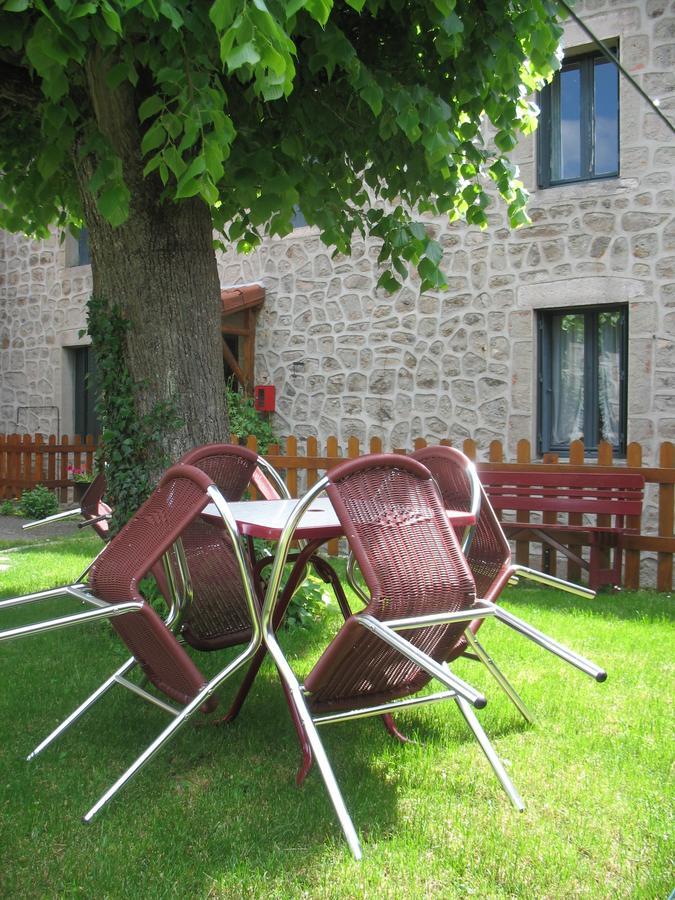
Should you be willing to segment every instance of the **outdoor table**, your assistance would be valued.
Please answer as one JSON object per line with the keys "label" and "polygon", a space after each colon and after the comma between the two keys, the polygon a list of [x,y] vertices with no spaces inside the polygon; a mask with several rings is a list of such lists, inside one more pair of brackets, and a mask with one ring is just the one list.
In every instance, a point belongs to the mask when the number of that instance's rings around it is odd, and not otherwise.
{"label": "outdoor table", "polygon": [[[326,541],[343,536],[342,527],[328,496],[314,498],[293,532],[293,538],[300,542],[300,549],[289,557],[292,568],[274,610],[272,626],[275,632],[280,625],[293,595],[304,577],[308,565],[312,565],[325,582],[331,584],[344,617],[349,618],[351,611],[340,578],[327,560],[317,555],[317,551]],[[260,575],[261,569],[273,563],[274,557],[256,558],[252,538],[258,538],[273,542],[279,541],[285,526],[299,501],[294,499],[233,501],[228,504],[240,533],[247,537],[256,588],[262,605],[264,601],[264,593]],[[231,707],[222,721],[231,721],[239,712],[266,655],[267,649],[264,643],[253,658]],[[446,510],[450,523],[455,530],[460,530],[475,524],[475,517],[467,511]],[[222,520],[214,505],[208,505],[201,515],[219,525]],[[296,717],[293,703],[288,703],[298,734],[302,736],[302,728]]]}

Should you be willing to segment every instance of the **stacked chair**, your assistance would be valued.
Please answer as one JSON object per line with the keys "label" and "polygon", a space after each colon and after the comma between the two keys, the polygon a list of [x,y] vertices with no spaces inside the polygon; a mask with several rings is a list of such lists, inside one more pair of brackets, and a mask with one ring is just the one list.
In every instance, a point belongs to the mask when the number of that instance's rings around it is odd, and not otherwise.
{"label": "stacked chair", "polygon": [[[204,472],[190,465],[177,465],[167,471],[156,490],[118,534],[113,537],[91,566],[87,584],[79,583],[0,602],[0,610],[65,595],[94,608],[86,611],[0,632],[1,641],[99,619],[108,619],[133,655],[28,755],[30,760],[47,747],[117,683],[172,714],[172,721],[86,814],[84,820],[89,821],[172,736],[196,711],[210,712],[216,704],[215,693],[227,678],[253,657],[261,642],[259,609],[247,560],[238,536],[237,527],[226,502],[214,481]],[[230,597],[236,597],[243,607],[237,621],[237,642],[243,645],[241,652],[210,679],[206,679],[184,650],[175,633],[183,622],[191,625],[188,635],[203,634],[207,645],[212,639],[211,632],[199,630],[208,617],[199,614],[200,592],[193,589],[191,565],[197,570],[196,583],[202,591],[209,578],[226,574]],[[170,598],[170,611],[164,622],[140,593],[139,584],[162,559]],[[210,503],[223,522],[218,534],[198,556],[194,553],[193,536],[202,512]],[[156,691],[152,692],[127,677],[137,666]]]}
{"label": "stacked chair", "polygon": [[[464,632],[470,622],[495,614],[494,605],[477,603],[473,578],[430,472],[417,461],[397,455],[378,454],[338,465],[301,499],[281,536],[263,610],[264,640],[281,674],[353,855],[360,859],[360,844],[321,741],[316,726],[395,711],[403,707],[447,699],[453,700],[472,730],[514,806],[521,810],[524,804],[471,708],[485,706],[484,696],[451,672],[447,664],[465,651]],[[326,489],[368,587],[368,606],[346,620],[301,685],[284,655],[275,636],[274,615],[285,558],[295,527],[316,496]],[[433,678],[442,684],[442,692],[420,693]]]}
{"label": "stacked chair", "polygon": [[[497,604],[505,587],[521,577],[580,596],[591,599],[596,593],[587,588],[513,562],[510,546],[471,461],[457,449],[444,446],[431,446],[415,452],[411,456],[427,467],[438,484],[445,507],[449,509],[478,510],[476,526],[467,537],[465,549],[466,558],[475,582],[478,598]],[[533,627],[500,606],[496,611],[495,618],[599,682],[606,680],[607,672]],[[523,701],[475,636],[483,621],[477,619],[466,632],[466,649],[482,661],[527,721],[533,722],[533,717]]]}
{"label": "stacked chair", "polygon": [[109,536],[109,521],[112,511],[110,507],[103,500],[106,488],[105,476],[100,472],[89,485],[81,498],[79,507],[64,511],[24,525],[22,529],[27,530],[80,516],[83,520],[78,527],[92,527],[105,542]]}

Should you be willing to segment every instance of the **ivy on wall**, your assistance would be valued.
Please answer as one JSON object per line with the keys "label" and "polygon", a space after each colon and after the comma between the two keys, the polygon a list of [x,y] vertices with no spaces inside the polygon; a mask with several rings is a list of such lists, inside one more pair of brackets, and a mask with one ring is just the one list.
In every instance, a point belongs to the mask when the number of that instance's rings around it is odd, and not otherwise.
{"label": "ivy on wall", "polygon": [[97,458],[97,468],[101,469],[107,463],[112,464],[106,469],[107,489],[106,496],[114,510],[111,525],[112,532],[116,533],[133,514],[150,494],[158,474],[171,462],[160,449],[162,435],[177,429],[181,424],[171,404],[156,404],[150,412],[144,415],[138,414],[136,402],[137,387],[124,363],[124,343],[129,324],[118,307],[92,296],[88,303],[87,314],[88,330],[96,358],[99,387],[97,411],[102,427],[102,445]]}

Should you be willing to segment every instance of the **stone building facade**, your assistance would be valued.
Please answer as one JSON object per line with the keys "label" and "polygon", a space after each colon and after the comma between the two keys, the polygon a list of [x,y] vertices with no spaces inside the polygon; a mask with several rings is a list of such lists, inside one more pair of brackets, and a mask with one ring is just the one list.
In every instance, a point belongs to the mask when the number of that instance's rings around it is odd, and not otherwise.
{"label": "stone building facade", "polygon": [[[673,134],[627,80],[619,76],[619,175],[539,188],[536,138],[523,139],[513,156],[530,195],[531,226],[510,230],[502,204],[494,203],[487,231],[429,220],[447,253],[448,292],[421,294],[414,276],[393,297],[376,288],[378,248],[374,242],[355,242],[352,257],[333,259],[312,228],[299,228],[284,239],[270,239],[248,258],[229,253],[218,258],[222,285],[262,282],[267,300],[258,315],[255,380],[277,387],[276,432],[303,437],[336,435],[342,447],[353,434],[365,441],[376,435],[389,447],[409,447],[414,437],[463,439],[472,436],[483,448],[494,438],[504,441],[510,454],[521,437],[538,446],[539,322],[547,310],[623,305],[628,315],[626,438],[643,444],[646,460],[653,461],[659,442],[675,438],[675,231],[673,223]],[[0,431],[73,433],[77,349],[87,341],[78,334],[85,324],[84,307],[91,286],[90,267],[77,265],[77,245],[73,240],[31,241],[0,233]],[[671,0],[580,0],[574,9],[600,38],[616,43],[621,62],[669,116],[675,115],[675,3]],[[572,21],[565,29],[565,53],[589,47],[588,36]]]}

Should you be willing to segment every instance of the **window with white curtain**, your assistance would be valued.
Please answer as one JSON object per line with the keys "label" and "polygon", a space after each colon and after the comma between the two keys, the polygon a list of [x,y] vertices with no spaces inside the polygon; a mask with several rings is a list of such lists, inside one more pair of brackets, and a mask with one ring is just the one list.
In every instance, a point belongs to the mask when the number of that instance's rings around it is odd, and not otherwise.
{"label": "window with white curtain", "polygon": [[626,306],[543,311],[539,313],[539,417],[538,440],[540,452],[566,451],[573,440],[582,440],[588,452],[595,452],[600,441],[608,441],[619,455],[625,452],[626,440],[627,333],[628,327]]}

